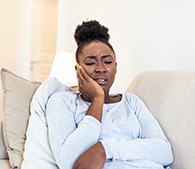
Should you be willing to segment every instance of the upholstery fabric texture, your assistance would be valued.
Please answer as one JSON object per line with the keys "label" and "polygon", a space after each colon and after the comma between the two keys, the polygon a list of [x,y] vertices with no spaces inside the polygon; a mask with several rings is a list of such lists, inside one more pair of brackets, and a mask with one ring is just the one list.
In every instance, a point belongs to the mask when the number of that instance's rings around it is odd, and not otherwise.
{"label": "upholstery fabric texture", "polygon": [[138,96],[145,102],[148,107],[153,113],[161,125],[169,140],[173,148],[174,158],[174,162],[171,167],[171,169],[193,169],[195,165],[195,148],[195,103],[194,105],[195,97],[195,71],[174,71],[165,71],[161,71],[145,72],[137,76],[126,91],[130,91]]}
{"label": "upholstery fabric texture", "polygon": [[30,104],[32,97],[34,93],[37,89],[39,87],[40,83],[36,82],[32,82],[20,77],[5,69],[1,69],[1,75],[3,94],[3,112],[4,116],[3,121],[3,133],[7,151],[8,153],[10,164],[12,168],[20,168],[23,157],[24,145],[26,138],[26,131],[28,123],[28,119],[30,114],[29,109],[30,111]]}
{"label": "upholstery fabric texture", "polygon": [[[8,160],[0,160],[0,169],[10,169],[11,168]],[[13,167],[12,169],[14,169]]]}

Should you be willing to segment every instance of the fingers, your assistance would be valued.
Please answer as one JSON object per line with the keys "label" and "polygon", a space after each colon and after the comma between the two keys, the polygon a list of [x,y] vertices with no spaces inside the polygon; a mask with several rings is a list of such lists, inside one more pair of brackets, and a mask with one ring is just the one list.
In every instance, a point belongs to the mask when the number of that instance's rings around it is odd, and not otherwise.
{"label": "fingers", "polygon": [[81,81],[85,80],[89,80],[90,77],[88,75],[85,71],[82,66],[81,67],[78,63],[76,64],[77,70],[77,75]]}
{"label": "fingers", "polygon": [[82,75],[80,66],[78,64],[76,65],[77,69],[77,76],[79,84],[82,84],[85,79],[84,78]]}

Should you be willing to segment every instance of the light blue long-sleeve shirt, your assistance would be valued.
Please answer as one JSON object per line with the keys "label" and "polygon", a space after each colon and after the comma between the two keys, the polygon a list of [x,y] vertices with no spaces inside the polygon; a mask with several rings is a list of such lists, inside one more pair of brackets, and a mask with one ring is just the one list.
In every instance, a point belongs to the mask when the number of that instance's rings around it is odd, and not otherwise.
{"label": "light blue long-sleeve shirt", "polygon": [[117,103],[103,105],[102,120],[101,122],[89,115],[85,115],[90,103],[83,101],[79,94],[75,94],[71,92],[59,92],[52,95],[48,101],[46,109],[46,117],[48,125],[49,137],[50,144],[56,161],[60,169],[71,169],[77,158],[90,147],[100,140],[105,150],[107,160],[104,166],[104,169],[132,169],[136,168],[145,169],[162,169],[173,161],[171,146],[158,123],[142,101],[136,96],[130,93],[122,94],[122,100]]}

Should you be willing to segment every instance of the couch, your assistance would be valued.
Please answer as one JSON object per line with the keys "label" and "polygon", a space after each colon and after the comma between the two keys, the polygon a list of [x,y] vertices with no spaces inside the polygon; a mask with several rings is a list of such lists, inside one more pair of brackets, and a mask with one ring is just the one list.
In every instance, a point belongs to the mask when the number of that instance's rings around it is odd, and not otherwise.
{"label": "couch", "polygon": [[[167,70],[162,71],[150,71],[139,74],[130,84],[126,92],[131,92],[139,96],[146,104],[160,124],[172,145],[174,156],[174,161],[170,168],[175,169],[195,169],[195,97],[195,70]],[[3,122],[4,124],[6,120],[6,124],[2,129],[2,120],[0,127],[0,169],[9,169],[11,164],[13,168],[20,164],[22,159],[23,147],[25,140],[25,135],[29,114],[30,101],[34,93],[40,84],[35,82],[31,82],[19,77],[4,69],[1,73],[4,96],[4,101],[3,105],[4,113],[0,112],[0,120],[4,115]],[[10,124],[10,116],[12,116],[11,111],[15,111],[19,105],[15,104],[15,107],[7,108],[13,105],[8,99],[15,95],[12,101],[17,102],[25,99],[27,101],[22,103],[22,105],[26,104],[26,110],[20,110],[18,116],[22,116],[26,115],[24,119],[17,119],[13,118]],[[23,126],[18,134],[23,133],[21,136],[16,137],[18,131],[13,134],[15,138],[9,138],[9,135],[5,132],[11,132],[8,124],[13,125],[14,122],[16,126],[12,126],[11,130],[16,130],[17,125],[24,124]],[[26,96],[22,96],[22,93],[15,94],[21,84],[24,91],[32,91]],[[16,141],[22,138],[19,145],[18,149]],[[14,86],[8,86],[13,82]],[[24,98],[28,97],[28,99]]]}

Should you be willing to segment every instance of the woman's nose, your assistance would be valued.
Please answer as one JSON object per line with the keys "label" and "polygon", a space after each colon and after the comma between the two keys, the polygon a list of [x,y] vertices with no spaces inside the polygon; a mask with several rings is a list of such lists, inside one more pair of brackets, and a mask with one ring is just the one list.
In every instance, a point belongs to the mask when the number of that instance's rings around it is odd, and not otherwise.
{"label": "woman's nose", "polygon": [[98,73],[105,73],[106,72],[106,68],[104,64],[100,63],[98,64],[97,65],[95,69],[95,72]]}

